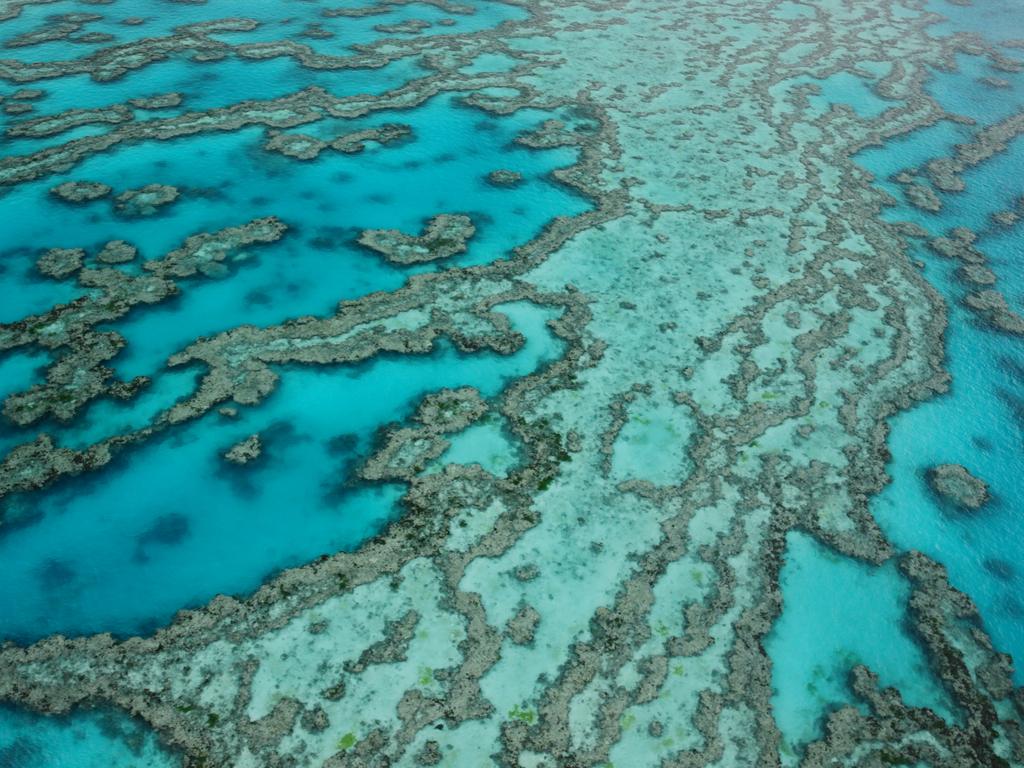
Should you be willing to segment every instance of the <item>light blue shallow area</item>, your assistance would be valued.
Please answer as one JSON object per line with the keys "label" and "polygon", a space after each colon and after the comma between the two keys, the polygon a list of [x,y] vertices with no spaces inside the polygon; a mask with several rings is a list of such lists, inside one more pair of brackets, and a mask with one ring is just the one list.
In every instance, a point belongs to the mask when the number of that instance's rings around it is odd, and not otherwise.
{"label": "light blue shallow area", "polygon": [[953,718],[947,698],[935,681],[922,650],[906,632],[909,586],[892,563],[877,568],[836,554],[804,534],[790,534],[780,581],[784,597],[784,611],[764,644],[773,662],[773,706],[783,738],[782,751],[787,760],[796,756],[807,743],[824,736],[824,719],[828,711],[844,705],[859,705],[849,687],[849,674],[854,665],[865,664],[879,675],[881,686],[897,686],[908,705],[931,707],[947,720]]}
{"label": "light blue shallow area", "polygon": [[178,756],[161,749],[153,735],[140,724],[119,713],[90,711],[59,718],[46,718],[0,706],[0,768],[178,768],[182,761]]}

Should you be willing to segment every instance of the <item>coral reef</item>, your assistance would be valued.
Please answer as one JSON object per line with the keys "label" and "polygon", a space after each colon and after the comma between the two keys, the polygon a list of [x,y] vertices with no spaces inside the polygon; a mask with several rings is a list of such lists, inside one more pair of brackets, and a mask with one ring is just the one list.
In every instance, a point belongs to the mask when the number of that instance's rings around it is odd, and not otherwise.
{"label": "coral reef", "polygon": [[172,186],[157,184],[151,184],[139,189],[128,190],[120,194],[114,199],[116,212],[121,216],[130,217],[141,217],[154,215],[159,209],[176,201],[180,193],[178,189]]}
{"label": "coral reef", "polygon": [[407,265],[444,259],[465,251],[468,242],[477,231],[470,217],[460,214],[440,214],[429,221],[421,235],[412,236],[397,230],[364,230],[358,240],[360,244],[380,254],[393,263]]}
{"label": "coral reef", "polygon": [[[923,89],[929,71],[951,68],[964,51],[1013,66],[975,36],[935,37],[919,0],[845,2],[813,15],[791,14],[780,3],[528,0],[514,21],[466,33],[406,23],[390,37],[335,56],[295,40],[228,43],[260,27],[256,19],[204,20],[60,61],[0,60],[0,77],[13,85],[81,75],[106,84],[183,53],[197,66],[286,59],[311,72],[343,72],[421,56],[424,74],[378,95],[337,96],[318,86],[229,106],[138,117],[133,109],[176,109],[189,101],[140,95],[135,104],[71,110],[21,122],[20,138],[50,142],[0,159],[0,185],[13,188],[72,170],[105,152],[156,142],[252,129],[265,132],[261,149],[312,162],[329,148],[344,154],[411,135],[405,123],[351,131],[329,141],[307,125],[419,107],[443,92],[497,120],[536,109],[550,116],[514,138],[515,151],[569,148],[577,159],[551,179],[592,204],[583,214],[555,217],[528,242],[477,267],[432,264],[465,251],[477,227],[467,214],[441,213],[415,235],[395,229],[364,229],[357,241],[395,266],[426,265],[396,288],[341,302],[333,312],[226,329],[195,339],[169,357],[170,371],[196,371],[193,387],[141,426],[73,448],[49,433],[48,419],[68,423],[99,397],[129,400],[152,384],[145,376],[119,382],[110,364],[126,343],[111,323],[189,290],[194,281],[226,278],[256,249],[287,236],[288,222],[271,216],[184,238],[182,245],[135,268],[131,244],[110,240],[91,265],[83,248],[45,251],[38,268],[83,290],[73,299],[0,328],[0,349],[52,352],[43,383],[6,397],[3,416],[37,435],[10,450],[0,465],[0,497],[36,491],[107,466],[115,457],[219,411],[221,426],[264,403],[294,368],[354,366],[383,357],[429,355],[446,343],[459,354],[512,355],[526,343],[502,307],[520,301],[545,309],[562,354],[487,398],[468,386],[424,393],[410,418],[386,426],[356,469],[358,483],[402,485],[402,514],[354,551],[339,551],[275,575],[249,596],[221,596],[143,637],[56,637],[0,647],[0,700],[50,714],[115,705],[147,722],[190,768],[198,766],[581,765],[876,765],[1004,766],[1024,764],[1024,701],[971,600],[952,586],[943,566],[919,552],[898,552],[869,513],[869,499],[887,482],[887,419],[950,386],[943,364],[944,302],[907,254],[922,230],[880,216],[891,200],[851,158],[860,150],[952,118]],[[823,711],[824,733],[798,756],[781,754],[765,640],[782,608],[780,573],[788,532],[802,530],[839,555],[877,566],[895,557],[911,589],[906,624],[957,711],[953,722],[881,685],[874,669],[843,658],[855,704]],[[963,176],[1022,132],[1019,115],[980,130],[951,157],[895,178],[914,205],[933,212],[966,184]],[[505,478],[476,465],[438,464],[452,436],[498,414],[522,457]],[[872,87],[886,109],[874,116],[846,108],[814,109],[827,78],[888,61]],[[976,233],[964,228],[927,242],[974,287],[993,285]],[[985,485],[957,465],[942,465],[929,476],[936,490],[970,509],[985,503]],[[999,329],[1020,333],[1019,319],[995,287],[966,293],[963,304]],[[152,184],[115,198],[124,215],[149,215],[178,191]],[[386,14],[402,1],[323,10],[321,22]],[[52,193],[70,203],[111,194],[102,184],[64,181]],[[21,43],[76,35],[67,16],[23,35]],[[466,73],[469,64],[487,52],[515,59],[509,71]],[[263,440],[253,433],[223,454],[229,462],[256,459]],[[515,194],[515,172],[479,170],[496,194]],[[445,14],[469,14],[471,7],[431,0]],[[0,9],[0,18],[17,18],[27,0]]]}
{"label": "coral reef", "polygon": [[105,197],[111,193],[111,188],[104,184],[96,182],[78,181],[69,181],[61,184],[51,189],[52,194],[64,201],[72,203],[81,203],[88,202]]}
{"label": "coral reef", "polygon": [[224,457],[227,461],[237,465],[244,465],[256,460],[262,455],[262,441],[259,434],[253,434],[235,444],[229,450],[225,452]]}
{"label": "coral reef", "polygon": [[956,505],[967,510],[977,510],[987,503],[990,498],[988,488],[985,482],[971,474],[965,467],[957,464],[944,464],[932,468],[928,474],[928,479],[931,486],[939,495]]}
{"label": "coral reef", "polygon": [[487,181],[494,186],[503,187],[507,187],[514,186],[522,180],[522,175],[516,171],[505,169],[498,169],[489,173],[487,177]]}

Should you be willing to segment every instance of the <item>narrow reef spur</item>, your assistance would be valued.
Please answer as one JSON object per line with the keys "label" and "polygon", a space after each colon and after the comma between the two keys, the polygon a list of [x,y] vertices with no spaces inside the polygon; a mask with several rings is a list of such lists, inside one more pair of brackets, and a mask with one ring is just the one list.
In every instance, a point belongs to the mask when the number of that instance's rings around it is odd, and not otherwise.
{"label": "narrow reef spur", "polygon": [[[316,26],[269,41],[266,18],[220,18],[157,29],[129,42],[95,42],[55,60],[0,58],[4,92],[80,78],[125,95],[125,102],[22,118],[24,144],[0,158],[0,184],[12,197],[29,188],[67,211],[103,210],[134,232],[32,253],[32,274],[59,298],[0,327],[0,349],[42,354],[41,380],[5,393],[3,413],[19,440],[3,442],[0,483],[5,528],[32,525],[32,499],[99,479],[129,456],[239,418],[237,431],[210,453],[217,470],[235,479],[273,467],[281,433],[244,420],[284,399],[291,376],[363,376],[374,364],[452,354],[460,363],[513,357],[534,341],[514,322],[516,305],[542,311],[557,355],[487,392],[461,383],[422,387],[412,406],[376,429],[345,482],[401,489],[400,511],[357,545],[275,573],[252,593],[217,597],[138,637],[111,632],[0,646],[0,701],[50,716],[111,707],[144,722],[185,768],[492,766],[503,768],[822,766],[1024,767],[1024,690],[1015,685],[1013,659],[991,641],[983,614],[936,559],[890,540],[868,506],[887,481],[889,419],[950,389],[943,348],[950,308],[913,259],[921,231],[884,215],[894,199],[853,156],[943,123],[964,124],[926,90],[932,71],[954,71],[965,55],[1017,73],[1024,62],[974,34],[934,34],[940,16],[923,0],[506,0],[509,16],[493,26],[469,23],[487,4],[386,0],[360,8],[317,5]],[[532,114],[502,146],[568,158],[548,179],[581,204],[507,249],[488,216],[453,204],[400,222],[340,221],[355,187],[343,164],[330,179],[340,201],[316,214],[335,227],[325,260],[348,246],[373,268],[398,270],[368,289],[303,314],[203,331],[149,374],[128,378],[116,365],[132,347],[120,322],[154,316],[212,285],[229,286],[308,231],[292,219],[321,200],[261,200],[229,226],[194,227],[158,249],[143,229],[201,209],[219,190],[103,180],[93,170],[120,153],[158,146],[190,147],[243,134],[272,174],[305,173],[323,163],[392,164],[411,175],[427,160],[392,155],[431,140],[416,116],[449,95],[473,115],[480,135]],[[908,591],[899,628],[927,660],[917,674],[948,707],[923,706],[862,658],[842,656],[829,671],[847,698],[820,704],[813,739],[792,745],[780,726],[767,641],[786,603],[781,575],[791,534],[809,535],[834,558],[891,573]],[[212,72],[280,63],[310,79],[299,88],[204,106],[189,92],[139,107],[159,94],[126,86],[184,56]],[[957,180],[1024,130],[1019,114],[945,162],[898,181],[924,215]],[[46,2],[13,0],[0,7],[0,26],[19,24],[16,51],[64,43],[96,22],[77,15],[27,29]],[[182,375],[182,390],[116,434],[67,432],[110,401],[137,402],[167,374]],[[952,463],[937,473],[940,494],[959,493],[974,519],[996,504],[983,482]],[[510,165],[470,166],[475,196],[521,194],[535,180]],[[397,64],[413,74],[377,93],[336,93],[313,78],[387,72]],[[823,100],[824,84],[870,79],[876,111]],[[1017,332],[1008,303],[985,297],[964,303],[972,318]],[[348,49],[330,44],[334,22],[366,19],[379,37]],[[972,263],[970,236],[927,242],[958,268]],[[479,447],[486,432],[513,446],[510,468],[500,472]],[[463,162],[426,143],[433,163],[461,179]],[[309,408],[357,411],[366,404],[321,398]]]}

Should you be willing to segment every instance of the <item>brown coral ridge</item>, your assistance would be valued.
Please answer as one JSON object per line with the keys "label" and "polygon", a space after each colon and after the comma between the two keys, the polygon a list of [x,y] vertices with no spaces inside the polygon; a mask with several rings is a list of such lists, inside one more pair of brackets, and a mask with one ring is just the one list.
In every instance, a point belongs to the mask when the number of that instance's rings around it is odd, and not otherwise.
{"label": "brown coral ridge", "polygon": [[523,178],[521,173],[507,169],[497,169],[489,173],[486,178],[487,182],[493,186],[505,188],[510,187],[514,187],[520,184]]}
{"label": "brown coral ridge", "polygon": [[183,95],[178,92],[172,92],[146,97],[139,97],[128,100],[128,104],[133,108],[145,110],[159,110],[172,108],[180,106],[183,101]]}
{"label": "brown coral ridge", "polygon": [[345,154],[356,154],[365,150],[368,143],[372,142],[384,146],[411,135],[411,127],[404,124],[388,123],[380,126],[350,132],[329,140],[324,140],[305,134],[280,131],[269,131],[263,146],[265,150],[279,153],[291,158],[301,160],[314,160],[326,149],[332,149]]}
{"label": "brown coral ridge", "polygon": [[940,497],[960,508],[972,511],[979,509],[989,501],[990,495],[987,484],[982,480],[974,476],[963,466],[956,464],[942,464],[928,470],[927,475],[930,486]]}
{"label": "brown coral ridge", "polygon": [[107,185],[99,182],[81,181],[68,181],[54,187],[49,191],[53,195],[64,202],[77,204],[89,202],[105,197],[111,193],[112,189]]}
{"label": "brown coral ridge", "polygon": [[959,279],[972,288],[984,288],[980,290],[972,290],[965,295],[962,302],[982,323],[992,329],[1015,335],[1024,335],[1024,318],[1012,309],[1004,296],[994,286],[997,281],[995,273],[989,268],[986,256],[976,245],[978,234],[966,227],[956,227],[946,236],[938,237],[929,241],[929,247],[943,257],[956,259],[962,263],[956,274]]}
{"label": "brown coral ridge", "polygon": [[65,13],[51,16],[41,25],[5,41],[3,47],[10,49],[26,47],[66,39],[80,31],[89,23],[103,19],[101,15],[85,13]]}
{"label": "brown coral ridge", "polygon": [[[169,38],[152,38],[100,51],[88,58],[70,62],[23,65],[12,61],[0,61],[0,77],[17,82],[89,72],[98,81],[110,80],[181,50],[196,49],[206,59],[224,58],[229,50],[244,58],[258,60],[293,55],[303,67],[321,70],[382,67],[395,60],[422,53],[432,72],[376,97],[365,95],[336,97],[315,86],[281,98],[242,102],[232,106],[139,121],[130,119],[100,135],[83,137],[21,157],[0,157],[0,185],[17,184],[57,172],[65,171],[89,157],[122,144],[150,140],[163,140],[210,131],[232,131],[252,124],[274,129],[292,128],[328,117],[355,118],[383,109],[411,108],[444,91],[466,91],[504,85],[513,74],[536,70],[543,64],[539,58],[519,52],[516,73],[467,75],[458,71],[483,52],[508,50],[495,33],[489,32],[467,38],[434,36],[428,41],[402,41],[364,46],[361,54],[344,57],[325,56],[290,41],[240,45],[234,48],[209,37],[210,33],[254,29],[257,22],[245,19],[227,19],[181,27]],[[83,110],[70,110],[44,119],[49,135],[71,127],[83,119]],[[119,119],[131,116],[131,102],[89,113]],[[535,90],[529,87],[519,86],[524,102]],[[355,148],[355,142],[338,145],[339,152]]]}
{"label": "brown coral ridge", "polygon": [[[171,408],[166,416],[172,424],[189,420],[227,401],[248,405],[259,403],[274,390],[280,377],[273,367],[288,364],[336,365],[358,363],[383,353],[426,354],[434,350],[436,342],[447,337],[459,351],[467,353],[483,350],[510,355],[522,345],[523,337],[511,327],[508,317],[491,309],[494,304],[529,297],[530,293],[510,288],[502,293],[500,283],[460,279],[446,283],[462,287],[469,295],[447,307],[438,306],[433,293],[445,284],[431,281],[426,274],[395,294],[375,294],[357,301],[343,302],[335,316],[324,318],[302,318],[267,328],[245,326],[193,344],[168,360],[171,367],[202,362],[208,369],[194,394]],[[497,290],[497,296],[473,295],[473,290]]]}
{"label": "brown coral ridge", "polygon": [[225,460],[236,465],[243,466],[255,461],[261,457],[263,453],[263,443],[260,434],[253,434],[243,439],[234,445],[223,454]]}
{"label": "brown coral ridge", "polygon": [[113,240],[106,243],[96,256],[97,261],[106,264],[122,264],[130,262],[134,260],[138,252],[135,246],[123,240]]}
{"label": "brown coral ridge", "polygon": [[[310,87],[290,95],[270,100],[242,102],[229,107],[123,123],[102,134],[74,139],[61,145],[45,148],[24,156],[7,156],[0,158],[0,186],[15,185],[73,168],[87,158],[122,145],[148,140],[161,141],[200,133],[232,131],[252,125],[259,125],[274,129],[292,128],[316,122],[328,115],[341,118],[361,117],[373,111],[399,107],[413,107],[448,88],[460,90],[497,84],[494,76],[466,77],[451,83],[439,73],[407,84],[378,98],[359,96],[339,98],[318,87]],[[50,131],[61,125],[62,115],[45,119]],[[81,115],[68,113],[67,118],[73,123]]]}
{"label": "brown coral ridge", "polygon": [[56,135],[85,125],[116,125],[131,122],[134,118],[132,110],[124,105],[116,105],[111,107],[76,109],[70,109],[55,115],[49,115],[23,121],[6,129],[6,135],[21,138],[42,138]]}
{"label": "brown coral ridge", "polygon": [[964,299],[964,304],[993,328],[1013,335],[1024,335],[1024,318],[1011,308],[1003,295],[994,289],[969,293]]}
{"label": "brown coral ridge", "polygon": [[462,214],[440,214],[430,219],[421,235],[413,236],[394,229],[364,230],[358,239],[360,244],[382,255],[389,261],[396,264],[408,265],[441,260],[466,251],[468,242],[477,231],[470,217]]}
{"label": "brown coral ridge", "polygon": [[476,389],[469,388],[454,390],[443,390],[424,399],[413,419],[419,426],[389,425],[381,430],[377,441],[379,446],[358,471],[359,476],[364,480],[375,482],[401,480],[409,482],[433,460],[441,456],[451,444],[442,435],[461,431],[484,415],[488,407]]}
{"label": "brown coral ridge", "polygon": [[63,280],[82,268],[86,250],[79,248],[55,248],[44,252],[37,262],[37,268],[40,273],[58,280]]}
{"label": "brown coral ridge", "polygon": [[77,451],[56,446],[49,435],[43,434],[34,441],[14,448],[0,463],[0,499],[13,493],[36,490],[45,487],[60,478],[79,474],[105,465],[111,458],[111,444],[106,442],[95,445],[84,451]]}
{"label": "brown coral ridge", "polygon": [[[26,83],[84,73],[97,82],[108,82],[172,56],[190,52],[195,62],[216,62],[232,54],[244,59],[259,60],[281,57],[292,57],[303,67],[325,70],[339,70],[361,68],[380,68],[395,60],[417,54],[430,54],[438,49],[473,42],[473,38],[437,35],[411,40],[386,39],[358,46],[357,53],[341,56],[318,53],[308,45],[289,40],[231,45],[210,36],[219,32],[245,32],[258,28],[259,22],[246,18],[229,18],[183,25],[164,37],[150,37],[104,48],[81,58],[54,62],[24,62],[8,59],[0,61],[0,78],[15,83]],[[359,9],[324,9],[324,16],[366,15]],[[449,13],[474,13],[474,7],[450,4]],[[489,34],[480,34],[477,39],[487,41]],[[386,11],[394,2],[378,6]],[[507,22],[496,30],[515,25]],[[16,13],[18,5],[8,13]]]}
{"label": "brown coral ridge", "polygon": [[114,210],[118,215],[128,218],[136,218],[154,215],[161,209],[175,202],[180,195],[180,191],[174,186],[159,184],[150,184],[138,189],[128,190],[118,195],[114,200]]}
{"label": "brown coral ridge", "polygon": [[232,48],[210,37],[211,33],[234,31],[243,32],[255,29],[258,23],[250,19],[232,18],[186,25],[178,28],[169,36],[147,38],[106,47],[80,58],[54,62],[25,62],[9,59],[0,60],[0,78],[17,83],[25,83],[77,74],[88,74],[99,83],[117,79],[130,72],[184,51],[209,52]]}
{"label": "brown coral ridge", "polygon": [[345,154],[354,154],[365,151],[367,143],[372,142],[382,146],[390,144],[409,137],[413,133],[410,125],[398,123],[386,123],[379,126],[353,131],[337,137],[330,142],[330,147]]}

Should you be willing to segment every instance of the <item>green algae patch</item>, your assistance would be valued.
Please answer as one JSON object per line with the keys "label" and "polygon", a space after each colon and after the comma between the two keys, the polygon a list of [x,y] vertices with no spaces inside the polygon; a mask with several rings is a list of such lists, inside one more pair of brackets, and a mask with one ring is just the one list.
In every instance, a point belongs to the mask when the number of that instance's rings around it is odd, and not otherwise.
{"label": "green algae patch", "polygon": [[336,746],[339,751],[346,751],[352,748],[357,742],[357,737],[352,731],[345,734],[337,741]]}
{"label": "green algae patch", "polygon": [[531,726],[536,720],[536,712],[532,709],[522,708],[518,705],[509,710],[507,715],[509,720],[517,721]]}

